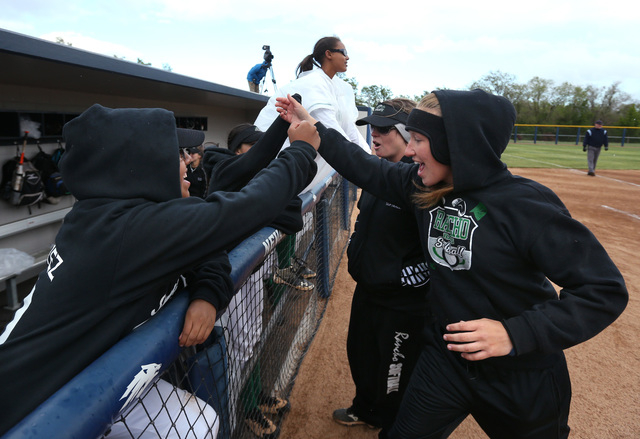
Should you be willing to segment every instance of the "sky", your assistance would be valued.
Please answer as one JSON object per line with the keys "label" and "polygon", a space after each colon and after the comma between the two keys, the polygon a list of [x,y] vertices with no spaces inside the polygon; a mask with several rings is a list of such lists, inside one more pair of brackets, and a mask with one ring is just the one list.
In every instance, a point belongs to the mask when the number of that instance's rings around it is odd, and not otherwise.
{"label": "sky", "polygon": [[[388,87],[394,95],[416,96],[438,88],[465,89],[491,72],[513,75],[517,83],[523,84],[536,77],[553,81],[556,86],[566,82],[578,86],[609,87],[615,83],[636,102],[640,102],[640,28],[630,0],[593,1],[589,0],[538,0],[526,3],[502,0],[406,1],[397,3],[350,0],[324,0],[320,2],[232,0],[117,0],[101,1],[0,0],[0,28],[51,41],[59,37],[76,48],[137,62],[138,58],[158,69],[168,64],[173,72],[219,84],[247,90],[246,76],[250,68],[263,60],[263,45],[269,45],[274,56],[272,73],[278,87],[294,80],[297,64],[311,52],[316,41],[323,36],[339,36],[346,46],[350,58],[346,75],[358,82],[359,87],[374,85]],[[267,77],[267,95],[274,89],[270,73]]]}

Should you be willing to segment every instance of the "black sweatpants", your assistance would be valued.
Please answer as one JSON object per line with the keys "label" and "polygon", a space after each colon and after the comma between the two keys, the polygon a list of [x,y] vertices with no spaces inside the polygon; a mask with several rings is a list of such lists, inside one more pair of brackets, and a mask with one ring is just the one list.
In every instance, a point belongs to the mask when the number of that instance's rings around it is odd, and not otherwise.
{"label": "black sweatpants", "polygon": [[347,353],[352,376],[356,389],[356,394],[352,405],[356,415],[369,424],[385,428],[392,424],[401,401],[404,390],[408,384],[412,370],[422,349],[422,335],[425,317],[401,311],[397,311],[368,300],[366,291],[357,285],[353,297],[347,341]]}
{"label": "black sweatpants", "polygon": [[445,343],[432,342],[426,345],[418,361],[403,400],[395,423],[388,432],[381,431],[380,438],[401,439],[446,439],[470,413],[491,439],[554,439],[567,438],[569,434],[568,419],[571,395],[571,385],[564,355],[558,355],[558,362],[547,368],[514,369],[494,367],[484,362],[468,362],[460,358],[458,354],[446,350]]}

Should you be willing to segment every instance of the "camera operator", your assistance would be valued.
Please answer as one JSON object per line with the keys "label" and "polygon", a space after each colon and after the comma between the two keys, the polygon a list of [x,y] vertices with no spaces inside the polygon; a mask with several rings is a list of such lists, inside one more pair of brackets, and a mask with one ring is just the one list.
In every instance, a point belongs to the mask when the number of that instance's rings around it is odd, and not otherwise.
{"label": "camera operator", "polygon": [[260,82],[262,81],[271,65],[274,56],[270,50],[270,45],[263,45],[262,48],[265,52],[263,58],[264,61],[262,63],[258,64],[251,68],[247,76],[250,91],[258,93],[260,92],[259,87]]}

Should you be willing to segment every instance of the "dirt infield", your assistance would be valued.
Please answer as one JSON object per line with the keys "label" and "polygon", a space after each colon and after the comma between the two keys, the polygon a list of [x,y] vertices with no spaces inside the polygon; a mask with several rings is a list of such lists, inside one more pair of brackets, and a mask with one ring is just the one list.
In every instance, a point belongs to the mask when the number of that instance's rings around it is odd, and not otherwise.
{"label": "dirt infield", "polygon": [[[569,422],[572,429],[571,439],[599,439],[640,438],[640,356],[638,348],[640,337],[640,265],[635,253],[640,244],[640,171],[598,171],[597,177],[587,177],[583,171],[567,169],[512,169],[513,173],[538,181],[554,190],[568,207],[573,216],[589,227],[602,243],[623,274],[630,294],[629,306],[615,323],[593,339],[566,351],[573,387],[573,397]],[[292,407],[283,424],[280,438],[286,439],[377,438],[377,431],[362,426],[346,428],[333,422],[330,415],[334,409],[350,405],[354,390],[346,358],[346,343],[347,327],[354,283],[346,271],[346,257],[341,265],[325,316],[310,349],[303,362],[290,399]],[[467,419],[450,437],[454,439],[487,438],[471,417]]]}

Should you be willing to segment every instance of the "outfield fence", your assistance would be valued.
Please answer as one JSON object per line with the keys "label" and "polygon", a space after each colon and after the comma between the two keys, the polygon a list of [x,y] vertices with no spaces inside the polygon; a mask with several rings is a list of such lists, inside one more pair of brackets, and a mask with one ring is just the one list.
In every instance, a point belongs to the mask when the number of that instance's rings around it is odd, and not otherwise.
{"label": "outfield fence", "polygon": [[[526,124],[515,124],[512,136],[513,142],[524,141],[530,141],[535,144],[539,142],[553,143],[557,144],[560,142],[573,142],[577,145],[582,143],[587,130],[594,126],[566,125],[548,125]],[[624,146],[627,144],[640,144],[640,127],[632,127],[602,126],[607,132],[610,145],[617,144]]]}
{"label": "outfield fence", "polygon": [[[275,428],[270,437],[277,437],[287,406],[274,411],[273,398],[288,399],[301,361],[319,325],[350,235],[350,217],[356,198],[356,187],[334,173],[313,190],[302,195],[304,227],[296,236],[287,236],[268,226],[244,241],[228,254],[233,268],[231,273],[237,292],[229,306],[218,318],[211,336],[200,346],[181,349],[177,343],[188,302],[187,291],[180,292],[155,316],[118,343],[51,397],[3,437],[8,438],[140,438],[163,437],[200,439],[206,437],[223,439],[255,438],[254,430],[261,415],[269,420],[268,428]],[[282,284],[283,273],[292,272],[306,276],[303,288]]]}

